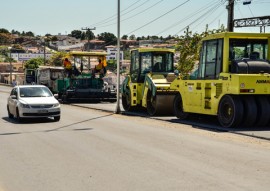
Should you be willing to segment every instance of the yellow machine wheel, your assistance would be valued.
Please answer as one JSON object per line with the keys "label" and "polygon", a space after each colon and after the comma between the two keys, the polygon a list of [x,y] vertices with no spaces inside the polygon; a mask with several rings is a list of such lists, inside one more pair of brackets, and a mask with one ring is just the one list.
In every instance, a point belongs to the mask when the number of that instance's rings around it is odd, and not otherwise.
{"label": "yellow machine wheel", "polygon": [[257,118],[257,107],[256,102],[253,96],[245,96],[243,97],[244,111],[244,117],[242,125],[245,126],[250,127],[254,126],[255,123]]}
{"label": "yellow machine wheel", "polygon": [[122,105],[125,111],[135,111],[139,110],[139,108],[138,110],[139,106],[132,106],[131,103],[131,97],[129,89],[128,88],[126,92],[122,94]]}
{"label": "yellow machine wheel", "polygon": [[176,117],[182,120],[188,118],[189,114],[189,113],[184,112],[183,108],[183,104],[181,95],[179,94],[175,96],[173,106],[174,113]]}
{"label": "yellow machine wheel", "polygon": [[218,113],[218,119],[220,123],[223,127],[229,128],[236,127],[242,122],[244,110],[243,104],[238,96],[226,95],[224,96],[223,96],[219,104]]}
{"label": "yellow machine wheel", "polygon": [[122,98],[122,105],[125,111],[131,111],[132,109],[131,103],[131,99],[130,96],[125,94],[125,96],[123,93]]}
{"label": "yellow machine wheel", "polygon": [[258,112],[256,124],[258,126],[266,126],[268,123],[270,119],[269,115],[270,111],[270,105],[269,101],[266,96],[259,96],[257,97],[256,98],[257,105],[258,109]]}
{"label": "yellow machine wheel", "polygon": [[157,115],[156,100],[156,96],[152,96],[149,92],[147,96],[147,111],[149,115],[154,116],[156,113]]}

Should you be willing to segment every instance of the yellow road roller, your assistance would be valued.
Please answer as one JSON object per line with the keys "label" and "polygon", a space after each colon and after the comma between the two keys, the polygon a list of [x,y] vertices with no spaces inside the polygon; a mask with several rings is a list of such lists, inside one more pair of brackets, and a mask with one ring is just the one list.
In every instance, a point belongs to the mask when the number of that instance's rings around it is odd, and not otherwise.
{"label": "yellow road roller", "polygon": [[174,68],[174,49],[158,48],[149,48],[145,47],[131,50],[131,59],[130,72],[127,76],[123,82],[121,86],[122,104],[123,108],[127,111],[132,111],[136,110],[145,109],[151,115],[169,115],[169,114],[173,115],[173,105],[174,95],[178,92],[170,88],[171,82],[175,79]]}
{"label": "yellow road roller", "polygon": [[173,105],[173,109],[176,116],[180,119],[185,119],[192,113],[204,114],[217,116],[220,124],[224,127],[228,128],[246,126],[269,126],[270,118],[270,33],[246,33],[227,32],[209,35],[202,40],[198,70],[191,74],[188,79],[182,79],[178,77],[173,81],[167,89],[176,89],[177,93],[174,98]]}

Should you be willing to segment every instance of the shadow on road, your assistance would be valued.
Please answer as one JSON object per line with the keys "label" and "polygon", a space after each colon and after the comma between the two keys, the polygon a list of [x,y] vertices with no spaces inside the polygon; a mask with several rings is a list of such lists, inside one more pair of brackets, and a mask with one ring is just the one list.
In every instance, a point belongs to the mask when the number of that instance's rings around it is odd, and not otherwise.
{"label": "shadow on road", "polygon": [[[23,134],[46,132],[45,133],[56,131],[63,131],[62,129],[73,126],[74,125],[79,124],[90,121],[114,115],[115,114],[108,114],[106,115],[105,115],[88,119],[73,123],[55,128],[46,130],[39,131],[23,132],[12,132],[4,133],[0,134],[0,136],[3,135],[14,135]],[[54,120],[49,118],[36,119],[38,118],[32,119],[26,119],[22,122],[19,123],[16,119],[11,119],[7,117],[3,117],[2,119],[6,121],[11,123],[20,125],[23,124],[27,124],[44,123],[50,123]],[[82,131],[91,130],[94,128],[73,128],[75,129],[70,129],[64,131]]]}
{"label": "shadow on road", "polygon": [[170,116],[173,118],[168,118],[168,116],[150,116],[145,112],[124,112],[121,114],[132,116],[137,116],[149,118],[168,122],[172,123],[189,125],[193,127],[194,128],[211,131],[218,132],[234,132],[257,131],[255,132],[262,131],[270,131],[270,126],[262,127],[257,127],[255,126],[251,127],[247,127],[227,128],[223,127],[220,125],[216,116],[204,115],[198,114],[194,114],[190,115],[188,119],[184,120],[177,119],[172,117],[174,116]]}

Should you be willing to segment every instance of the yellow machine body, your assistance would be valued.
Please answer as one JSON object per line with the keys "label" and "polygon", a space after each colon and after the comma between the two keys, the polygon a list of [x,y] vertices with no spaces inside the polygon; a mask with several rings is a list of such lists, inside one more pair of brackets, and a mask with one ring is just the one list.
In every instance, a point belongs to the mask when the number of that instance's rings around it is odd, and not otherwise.
{"label": "yellow machine body", "polygon": [[173,102],[173,95],[177,92],[171,89],[170,84],[175,78],[173,63],[174,59],[174,49],[158,48],[139,48],[137,49],[131,50],[131,66],[130,73],[123,82],[121,90],[122,92],[122,102],[123,106],[126,111],[130,111],[134,109],[143,108],[147,109],[147,110],[150,115],[165,114],[172,114]]}
{"label": "yellow machine body", "polygon": [[174,80],[171,84],[171,89],[177,89],[178,93],[175,99],[174,107],[174,111],[177,117],[181,119],[186,118],[188,113],[195,113],[213,115],[217,115],[221,125],[225,127],[237,127],[243,125],[248,126],[252,125],[265,126],[269,125],[270,121],[270,62],[270,34],[240,33],[227,32],[218,34],[210,35],[203,39],[199,66],[196,75],[192,75],[186,80],[179,77]]}

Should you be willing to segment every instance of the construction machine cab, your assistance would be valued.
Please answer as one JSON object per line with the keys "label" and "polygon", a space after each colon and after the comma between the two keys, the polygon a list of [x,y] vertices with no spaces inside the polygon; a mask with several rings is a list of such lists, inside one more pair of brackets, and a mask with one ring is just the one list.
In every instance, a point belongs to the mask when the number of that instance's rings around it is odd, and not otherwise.
{"label": "construction machine cab", "polygon": [[[208,36],[204,39],[202,43],[202,47],[200,53],[200,58],[198,71],[192,74],[192,79],[219,79],[221,73],[252,73],[269,72],[269,68],[270,66],[267,60],[267,56],[269,51],[268,42],[268,38],[256,37],[252,34],[238,33],[228,33],[220,33]],[[193,74],[197,73],[196,75]]]}
{"label": "construction machine cab", "polygon": [[153,48],[138,48],[140,49],[135,49],[131,51],[131,65],[130,69],[131,79],[132,82],[140,83],[144,83],[145,75],[148,73],[173,73],[174,71],[173,62],[174,64],[174,50],[169,49]]}

